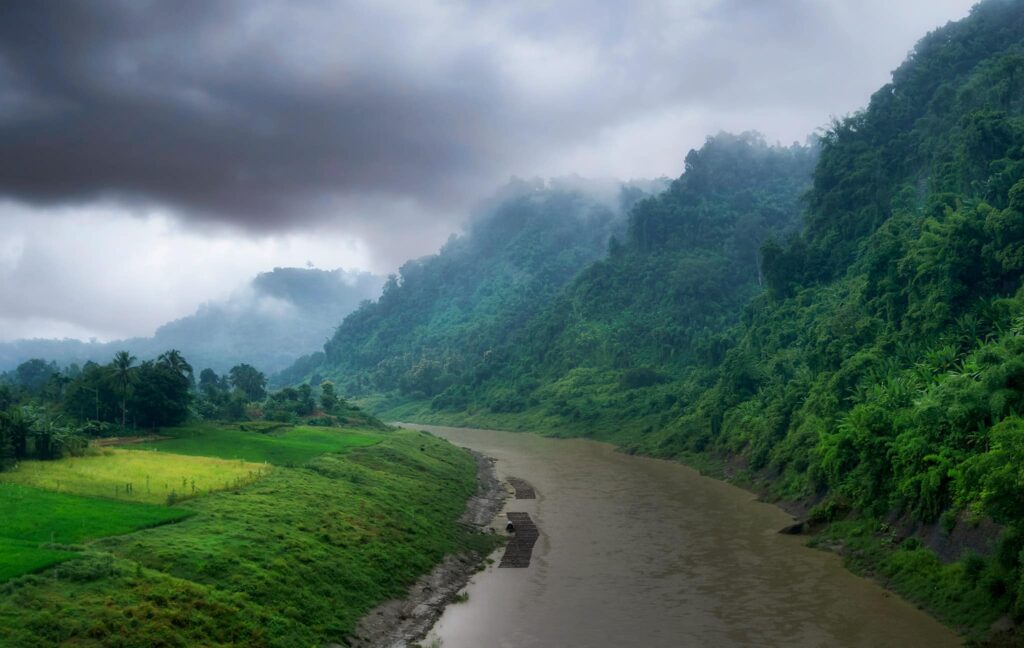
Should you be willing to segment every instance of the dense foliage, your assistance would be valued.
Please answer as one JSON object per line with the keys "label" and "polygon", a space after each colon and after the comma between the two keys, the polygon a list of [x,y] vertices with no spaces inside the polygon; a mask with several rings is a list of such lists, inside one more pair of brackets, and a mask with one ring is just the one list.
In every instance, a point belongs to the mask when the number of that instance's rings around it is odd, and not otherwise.
{"label": "dense foliage", "polygon": [[192,368],[178,351],[171,350],[154,359],[136,365],[136,358],[125,351],[118,352],[108,365],[102,366],[91,362],[80,368],[76,365],[60,370],[55,363],[34,359],[21,364],[14,371],[0,375],[0,471],[22,458],[53,459],[69,454],[77,454],[83,449],[89,437],[106,435],[115,429],[142,428],[181,424],[189,415],[192,402]]}
{"label": "dense foliage", "polygon": [[197,384],[192,367],[180,352],[172,349],[151,360],[140,362],[127,351],[119,351],[107,366],[89,362],[83,367],[74,364],[62,369],[56,363],[34,358],[0,375],[0,472],[22,459],[57,459],[69,455],[81,455],[90,439],[179,426],[190,420],[244,421],[264,418],[281,423],[328,426],[351,425],[382,428],[384,424],[338,395],[333,384],[325,380],[315,388],[307,383],[267,394],[267,376],[249,364],[241,363],[222,376],[208,367],[200,372]]}
{"label": "dense foliage", "polygon": [[465,235],[451,238],[438,254],[405,263],[397,276],[389,277],[379,301],[366,303],[346,318],[319,356],[301,359],[293,368],[276,377],[280,383],[294,382],[311,375],[316,383],[319,375],[337,377],[345,394],[396,390],[413,397],[432,396],[463,379],[478,359],[515,333],[585,266],[605,253],[610,237],[624,228],[623,210],[644,195],[640,185],[606,187],[573,179],[548,183],[515,181],[471,222]]}
{"label": "dense foliage", "polygon": [[800,197],[809,187],[815,149],[796,145],[787,148],[767,145],[759,135],[748,133],[736,136],[721,133],[687,156],[685,173],[662,194],[639,202],[632,210],[624,240],[613,239],[607,257],[589,266],[525,326],[523,334],[482,354],[471,382],[452,386],[434,400],[434,408],[481,406],[497,411],[520,411],[540,401],[571,418],[579,416],[574,405],[547,387],[589,375],[627,390],[658,385],[696,362],[718,362],[724,347],[723,331],[737,321],[743,305],[762,285],[760,247],[767,237],[783,238],[795,231],[799,223]]}
{"label": "dense foliage", "polygon": [[712,387],[699,395],[670,427],[677,442],[693,447],[704,444],[749,457],[753,466],[792,474],[792,488],[827,489],[859,509],[908,511],[930,520],[952,505],[976,505],[1005,523],[1017,521],[992,503],[992,476],[1002,461],[1012,461],[1012,439],[1024,384],[1019,381],[1024,220],[1024,3],[990,2],[979,5],[968,19],[927,36],[864,111],[835,124],[824,137],[803,233],[787,244],[767,249],[765,267],[770,290],[753,301]]}
{"label": "dense foliage", "polygon": [[[1024,504],[1020,466],[1024,458],[1024,45],[1024,1],[990,0],[975,7],[968,18],[927,35],[864,110],[836,122],[820,136],[817,162],[808,149],[768,147],[751,136],[718,136],[688,157],[686,171],[665,194],[641,202],[631,211],[624,241],[613,240],[607,257],[589,266],[504,342],[472,348],[476,361],[433,389],[377,394],[372,402],[392,415],[584,434],[614,440],[634,451],[675,458],[719,457],[750,478],[765,478],[778,495],[815,504],[814,520],[835,520],[853,510],[865,520],[896,519],[904,532],[938,527],[950,538],[987,519],[1005,530],[987,559],[967,556],[932,587],[919,587],[924,602],[959,620],[971,604],[1024,617]],[[374,313],[442,340],[447,321],[400,315],[396,301]],[[351,381],[360,370],[328,352],[327,362]],[[800,222],[797,201],[810,173],[810,184]],[[432,303],[432,292],[404,296]],[[380,393],[395,385],[374,383]]]}

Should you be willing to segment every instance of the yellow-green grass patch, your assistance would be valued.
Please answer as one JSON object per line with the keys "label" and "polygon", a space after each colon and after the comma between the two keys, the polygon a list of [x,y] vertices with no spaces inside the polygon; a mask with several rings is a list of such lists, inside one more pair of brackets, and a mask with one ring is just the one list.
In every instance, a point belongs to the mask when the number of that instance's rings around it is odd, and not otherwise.
{"label": "yellow-green grass patch", "polygon": [[94,454],[51,461],[22,461],[15,469],[0,473],[0,482],[30,486],[63,493],[100,497],[108,497],[130,501],[157,504],[171,504],[188,498],[243,486],[252,483],[268,473],[272,468],[268,465],[242,461],[141,450],[112,449],[106,448]]}

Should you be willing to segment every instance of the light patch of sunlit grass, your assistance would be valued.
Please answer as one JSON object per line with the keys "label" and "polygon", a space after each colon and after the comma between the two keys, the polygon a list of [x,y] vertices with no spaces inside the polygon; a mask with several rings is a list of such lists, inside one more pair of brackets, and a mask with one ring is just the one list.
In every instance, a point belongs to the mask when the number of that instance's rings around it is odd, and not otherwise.
{"label": "light patch of sunlit grass", "polygon": [[264,464],[197,456],[190,456],[144,450],[105,449],[97,454],[51,461],[23,461],[13,470],[0,473],[0,481],[30,486],[65,493],[113,498],[131,501],[162,504],[172,503],[201,495],[240,487],[254,482],[268,473],[273,467]]}

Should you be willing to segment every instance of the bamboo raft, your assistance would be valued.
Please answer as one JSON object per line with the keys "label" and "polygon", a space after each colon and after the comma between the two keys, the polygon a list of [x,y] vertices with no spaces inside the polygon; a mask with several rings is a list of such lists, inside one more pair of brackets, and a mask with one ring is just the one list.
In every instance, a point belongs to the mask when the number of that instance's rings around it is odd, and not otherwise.
{"label": "bamboo raft", "polygon": [[515,489],[515,499],[536,499],[536,494],[535,489],[526,481],[516,477],[509,477],[507,480],[510,485]]}
{"label": "bamboo raft", "polygon": [[507,516],[509,521],[514,527],[514,536],[506,547],[505,552],[499,565],[500,568],[522,568],[529,567],[533,548],[539,536],[538,530],[528,513],[520,512],[508,512]]}

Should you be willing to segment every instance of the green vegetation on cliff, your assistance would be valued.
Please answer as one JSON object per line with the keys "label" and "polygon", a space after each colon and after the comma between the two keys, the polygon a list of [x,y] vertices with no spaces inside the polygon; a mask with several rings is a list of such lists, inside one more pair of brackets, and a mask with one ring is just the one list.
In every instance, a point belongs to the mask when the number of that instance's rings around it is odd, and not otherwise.
{"label": "green vegetation on cliff", "polygon": [[[632,451],[685,460],[722,461],[778,496],[810,503],[815,521],[841,520],[852,511],[863,520],[883,520],[871,541],[882,543],[939,528],[946,539],[984,522],[1004,531],[978,555],[968,553],[929,588],[907,575],[892,582],[951,622],[973,624],[975,632],[1004,611],[1024,619],[1024,482],[1019,467],[1024,459],[1024,49],[1024,1],[990,0],[975,7],[968,18],[927,35],[864,110],[834,123],[818,138],[817,161],[809,149],[768,147],[751,136],[717,136],[689,156],[685,173],[667,192],[633,207],[624,240],[611,242],[607,257],[589,266],[506,339],[485,347],[451,344],[478,353],[449,383],[416,393],[379,389],[366,402],[389,415],[410,420],[452,421],[591,436],[617,442]],[[447,322],[420,318],[421,335],[445,339]],[[329,357],[342,380],[359,382],[359,370]],[[875,561],[881,574],[894,563],[913,572],[906,560]],[[409,284],[404,300],[434,299]]]}
{"label": "green vegetation on cliff", "polygon": [[477,361],[517,332],[584,267],[606,253],[610,238],[624,229],[623,210],[645,194],[638,184],[609,186],[571,179],[547,183],[517,181],[505,189],[471,222],[465,235],[451,238],[438,254],[405,263],[397,276],[390,277],[379,300],[364,305],[347,317],[324,347],[324,353],[302,359],[275,379],[281,383],[326,377],[338,379],[343,394],[352,395],[394,390],[412,398],[432,397],[450,385],[465,381]]}

